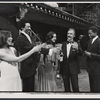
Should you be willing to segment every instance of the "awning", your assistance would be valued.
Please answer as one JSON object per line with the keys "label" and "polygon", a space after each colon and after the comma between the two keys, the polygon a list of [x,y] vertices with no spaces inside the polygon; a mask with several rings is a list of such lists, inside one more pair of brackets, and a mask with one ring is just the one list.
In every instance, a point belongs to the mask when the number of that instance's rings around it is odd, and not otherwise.
{"label": "awning", "polygon": [[28,7],[26,6],[28,8],[28,12],[25,17],[30,20],[36,21],[39,22],[48,24],[53,25],[60,26],[66,28],[72,27],[76,29],[85,29],[92,25],[94,25],[76,16],[70,14],[64,11],[62,11],[58,9],[42,3],[36,3],[32,5],[30,6],[32,7]]}

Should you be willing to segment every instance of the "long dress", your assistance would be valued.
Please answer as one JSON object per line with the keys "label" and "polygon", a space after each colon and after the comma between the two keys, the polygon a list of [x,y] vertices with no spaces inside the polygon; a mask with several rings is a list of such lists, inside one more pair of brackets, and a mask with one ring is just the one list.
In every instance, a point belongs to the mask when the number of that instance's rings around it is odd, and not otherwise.
{"label": "long dress", "polygon": [[0,65],[0,74],[1,72],[0,79],[0,91],[22,91],[22,87],[21,80],[18,69],[18,63],[12,63],[14,62],[11,63],[1,60]]}
{"label": "long dress", "polygon": [[41,92],[46,91],[50,92],[51,91],[52,92],[57,91],[57,80],[56,82],[57,79],[56,78],[58,66],[57,54],[52,54],[52,56],[48,55],[45,55],[45,58],[43,54],[41,54],[41,57],[38,69],[38,75],[37,73],[38,77],[38,83],[37,81],[38,85],[37,87],[38,87],[37,91],[43,91]]}

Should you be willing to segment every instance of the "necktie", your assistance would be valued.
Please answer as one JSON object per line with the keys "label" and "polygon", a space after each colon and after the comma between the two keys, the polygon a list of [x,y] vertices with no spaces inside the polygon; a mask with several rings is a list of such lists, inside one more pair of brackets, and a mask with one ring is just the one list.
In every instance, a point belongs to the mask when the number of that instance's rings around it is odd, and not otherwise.
{"label": "necktie", "polygon": [[93,39],[90,39],[90,44],[94,44],[92,43]]}

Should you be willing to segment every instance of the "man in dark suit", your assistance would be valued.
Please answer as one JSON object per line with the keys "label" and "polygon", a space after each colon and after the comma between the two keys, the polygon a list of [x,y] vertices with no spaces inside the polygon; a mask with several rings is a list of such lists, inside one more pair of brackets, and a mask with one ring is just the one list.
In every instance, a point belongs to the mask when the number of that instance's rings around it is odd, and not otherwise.
{"label": "man in dark suit", "polygon": [[73,92],[79,92],[78,79],[78,75],[80,72],[80,70],[78,60],[78,55],[82,55],[82,51],[80,47],[77,42],[76,42],[73,40],[75,36],[75,30],[71,28],[68,30],[67,37],[67,41],[63,42],[62,45],[63,60],[61,63],[60,68],[61,73],[64,81],[65,92],[69,92],[71,91],[70,86],[70,81],[72,85]]}
{"label": "man in dark suit", "polygon": [[[34,82],[36,71],[37,65],[39,61],[40,57],[41,56],[37,53],[34,53],[34,54],[30,56],[30,57],[25,60],[21,62],[21,73],[20,73],[22,80],[23,88],[23,92],[34,92]],[[30,32],[27,31],[31,28],[31,27],[30,23],[26,21],[23,21],[22,25],[21,29],[22,27],[22,31],[20,31],[20,35],[18,36],[17,43],[18,49],[21,55],[24,54],[30,50],[35,46],[30,36]],[[48,49],[42,48],[41,51],[42,53],[47,54],[48,54],[50,50]]]}
{"label": "man in dark suit", "polygon": [[98,28],[94,26],[91,26],[88,30],[89,38],[90,36],[90,42],[89,40],[87,51],[85,51],[85,53],[87,57],[87,69],[89,76],[90,90],[92,92],[100,92],[100,39],[97,34],[98,32]]}

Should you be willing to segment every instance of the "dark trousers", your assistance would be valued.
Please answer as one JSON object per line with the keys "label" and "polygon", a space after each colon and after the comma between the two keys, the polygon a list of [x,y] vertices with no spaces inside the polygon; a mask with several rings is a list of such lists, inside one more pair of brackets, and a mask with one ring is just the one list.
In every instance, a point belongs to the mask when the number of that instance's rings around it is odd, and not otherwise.
{"label": "dark trousers", "polygon": [[79,92],[78,79],[78,75],[76,74],[69,74],[71,73],[68,74],[63,76],[64,85],[65,89],[65,92],[71,92],[70,86],[70,82],[71,83],[73,91],[74,92]]}
{"label": "dark trousers", "polygon": [[89,78],[90,88],[90,92],[95,92],[93,93],[98,92],[100,93],[100,75],[93,75],[89,74]]}
{"label": "dark trousers", "polygon": [[23,92],[34,92],[34,86],[35,80],[34,82],[35,78],[35,75],[32,75],[32,76],[22,79],[23,83]]}

